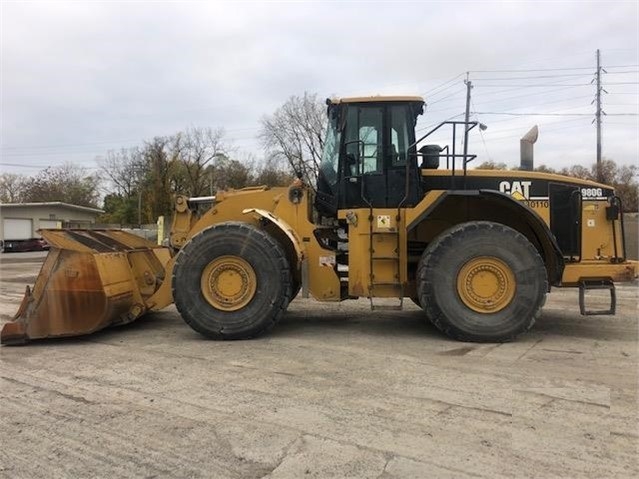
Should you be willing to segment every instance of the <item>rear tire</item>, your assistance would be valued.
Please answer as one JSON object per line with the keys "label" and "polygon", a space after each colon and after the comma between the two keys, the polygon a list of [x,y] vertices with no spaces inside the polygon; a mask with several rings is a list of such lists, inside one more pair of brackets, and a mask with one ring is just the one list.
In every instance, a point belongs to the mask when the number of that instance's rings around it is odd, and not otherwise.
{"label": "rear tire", "polygon": [[422,255],[417,272],[419,301],[426,313],[427,318],[444,333],[457,340],[480,342],[505,342],[530,329],[541,312],[547,290],[547,276],[543,261],[535,247],[520,232],[501,224],[483,221],[460,224],[443,233],[432,242]]}
{"label": "rear tire", "polygon": [[173,271],[172,285],[175,304],[185,322],[195,330],[207,337],[215,339],[248,339],[262,334],[272,328],[281,317],[288,306],[291,289],[291,278],[289,265],[284,250],[271,236],[249,224],[237,222],[227,222],[205,229],[193,237],[178,253]]}

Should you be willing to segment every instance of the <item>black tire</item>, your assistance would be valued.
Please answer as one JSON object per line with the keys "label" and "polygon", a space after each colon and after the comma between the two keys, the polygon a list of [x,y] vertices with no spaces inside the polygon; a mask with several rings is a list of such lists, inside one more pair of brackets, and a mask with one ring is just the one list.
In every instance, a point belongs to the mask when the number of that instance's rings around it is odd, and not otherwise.
{"label": "black tire", "polygon": [[[265,232],[245,223],[235,222],[228,222],[209,227],[196,235],[179,251],[173,271],[172,286],[174,302],[184,321],[196,331],[211,339],[249,339],[265,333],[274,326],[281,317],[288,306],[291,287],[291,278],[289,265],[284,252],[278,242]],[[207,300],[202,291],[201,279],[206,267],[214,260],[223,256],[238,257],[247,262],[253,269],[256,280],[256,289],[248,304],[234,311],[227,311],[216,308]]]}
{"label": "black tire", "polygon": [[289,303],[295,299],[298,295],[300,291],[302,286],[301,281],[297,280],[294,275],[295,274],[291,273],[291,287],[289,297]]}
{"label": "black tire", "polygon": [[[541,312],[547,290],[547,275],[543,261],[535,247],[520,232],[501,224],[484,221],[476,221],[457,225],[438,236],[425,250],[418,266],[418,293],[421,304],[429,320],[444,333],[457,340],[479,342],[505,342],[530,329]],[[458,277],[463,267],[471,261],[483,257],[496,258],[510,269],[515,279],[512,299],[504,301],[502,309],[494,312],[487,311],[479,312],[469,306],[462,298],[458,288]]]}

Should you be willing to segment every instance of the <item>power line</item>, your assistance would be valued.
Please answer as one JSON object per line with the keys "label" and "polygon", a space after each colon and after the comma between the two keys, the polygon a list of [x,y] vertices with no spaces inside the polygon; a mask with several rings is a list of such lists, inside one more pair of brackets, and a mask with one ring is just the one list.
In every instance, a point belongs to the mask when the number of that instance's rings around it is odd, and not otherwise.
{"label": "power line", "polygon": [[[591,98],[591,95],[581,95],[581,96],[565,98],[554,99],[546,102],[535,102],[536,106],[551,104],[560,103],[588,98]],[[502,102],[520,98],[540,95],[537,93],[530,93],[526,94],[513,97],[509,97],[498,100],[480,102],[476,104],[482,105],[498,103],[502,103]]]}
{"label": "power line", "polygon": [[458,117],[464,115],[464,113],[460,113],[455,115],[454,115],[442,121],[438,121],[425,126],[415,130],[417,134],[417,132],[423,131],[427,129],[437,125],[443,122],[449,121]]}
{"label": "power line", "polygon": [[[553,93],[569,90],[572,88],[570,87],[563,87],[545,91],[538,91],[515,96],[513,97],[502,98],[503,100],[520,98],[532,96],[547,95]],[[496,91],[484,92],[483,96],[489,96],[500,95],[504,93],[515,91],[520,91],[520,88],[507,88],[509,89]],[[496,101],[501,101],[500,99]]]}
{"label": "power line", "polygon": [[460,73],[448,80],[437,86],[425,91],[425,92],[421,93],[422,96],[425,96],[430,93],[434,95],[437,93],[432,93],[433,92],[440,89],[441,88],[450,83],[452,83],[456,80],[464,75],[464,73]]}
{"label": "power line", "polygon": [[[496,115],[519,116],[592,116],[592,113],[550,113],[528,112],[474,112],[475,114],[488,115]],[[638,113],[611,113],[609,114],[604,114],[607,116],[638,116]]]}
{"label": "power line", "polygon": [[446,96],[442,98],[436,100],[432,102],[427,104],[428,105],[432,106],[433,105],[439,103],[452,97],[460,94],[464,90],[459,90]]}
{"label": "power line", "polygon": [[488,80],[493,81],[523,80],[532,79],[549,78],[572,77],[581,77],[586,75],[583,73],[579,73],[575,74],[569,74],[547,75],[524,76],[510,77],[501,77],[475,78],[475,80],[488,81]]}
{"label": "power line", "polygon": [[[592,65],[587,67],[578,67],[556,68],[525,69],[514,69],[492,70],[471,70],[470,73],[508,73],[531,72],[561,71],[584,70],[592,70]],[[639,65],[613,65],[609,66],[604,67],[606,68],[628,68],[639,67]]]}
{"label": "power line", "polygon": [[[486,85],[480,83],[478,86],[485,88],[502,88],[505,86],[507,86],[518,89],[521,88],[546,88],[550,86],[556,86],[557,84],[548,83],[544,84],[543,83],[539,84],[534,84],[512,85]],[[586,86],[591,86],[591,83],[573,83],[569,84],[565,83],[562,85],[567,87]]]}
{"label": "power line", "polygon": [[[511,85],[507,85],[514,88],[519,88],[536,87],[543,88],[551,86],[555,86],[558,84],[527,84]],[[612,85],[639,85],[639,82],[607,82],[605,86]],[[591,83],[582,83],[578,84],[563,84],[562,86],[570,87],[591,86]],[[480,86],[489,88],[496,87],[500,88],[506,86],[506,85],[501,84],[502,85],[480,84]]]}
{"label": "power line", "polygon": [[[2,146],[1,150],[36,150],[45,149],[68,148],[75,148],[90,147],[102,145],[128,143],[134,142],[141,143],[149,140],[147,139],[129,139],[127,140],[105,140],[87,143],[67,144],[46,145],[28,146]],[[225,134],[231,132],[256,131],[261,127],[255,126],[253,127],[227,129],[223,129]],[[6,154],[13,154],[11,151]],[[231,138],[225,137],[225,139],[233,139]]]}
{"label": "power line", "polygon": [[[520,130],[522,129],[522,126],[513,127],[509,128],[501,128],[493,129],[492,126],[495,123],[499,123],[505,121],[512,121],[517,119],[515,118],[509,118],[499,121],[493,121],[489,122],[484,119],[484,123],[487,123],[490,128],[489,133],[488,131],[487,136],[491,136],[491,134]],[[588,118],[584,117],[575,117],[577,118],[564,119],[558,120],[560,121],[540,122],[538,123],[539,127],[544,127],[553,125],[557,125],[588,120]],[[478,119],[480,115],[476,115]]]}
{"label": "power line", "polygon": [[[482,129],[483,128],[478,128],[479,133],[487,156],[489,160],[489,161],[493,161],[491,156],[488,150],[484,136]],[[474,102],[471,97],[471,104],[473,108],[476,108]],[[476,115],[475,116],[478,122],[479,121],[479,117],[480,116]]]}
{"label": "power line", "polygon": [[[544,130],[544,133],[552,133],[563,130],[575,128],[585,127],[587,125],[580,124],[576,125],[565,126],[558,128]],[[512,135],[493,138],[489,138],[489,142],[495,143],[514,138],[521,138],[521,134],[516,135]]]}

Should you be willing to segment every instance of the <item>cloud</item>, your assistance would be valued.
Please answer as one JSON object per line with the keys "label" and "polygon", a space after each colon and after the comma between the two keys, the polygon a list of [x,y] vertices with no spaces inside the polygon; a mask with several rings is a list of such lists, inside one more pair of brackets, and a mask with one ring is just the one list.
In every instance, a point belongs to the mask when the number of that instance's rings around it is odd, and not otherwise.
{"label": "cloud", "polygon": [[[71,160],[95,168],[94,158],[110,149],[134,144],[154,136],[174,133],[191,125],[224,127],[240,148],[261,155],[255,136],[262,115],[270,113],[290,95],[311,91],[323,96],[390,93],[425,94],[429,107],[420,125],[425,126],[464,111],[463,76],[443,90],[429,91],[458,74],[472,71],[474,112],[593,112],[590,102],[595,87],[585,86],[560,88],[562,84],[589,83],[594,69],[594,50],[601,48],[605,65],[638,65],[637,3],[627,2],[422,2],[281,3],[277,2],[99,2],[19,2],[2,4],[2,168],[26,173],[40,166]],[[555,168],[578,162],[589,164],[594,160],[594,131],[587,119],[576,122],[574,117],[509,117],[497,115],[478,115],[490,128],[484,134],[485,146],[478,135],[471,140],[481,158],[517,164],[519,136],[539,122],[541,133],[537,148],[539,161]],[[637,117],[606,117],[603,154],[625,164],[637,162]],[[637,73],[618,74],[610,72],[606,111],[637,113]],[[490,80],[486,78],[524,76],[517,74],[475,72],[479,70],[564,68],[593,67],[561,73],[584,73],[578,77],[559,77],[534,80]],[[536,83],[556,83],[557,88],[522,86]]]}

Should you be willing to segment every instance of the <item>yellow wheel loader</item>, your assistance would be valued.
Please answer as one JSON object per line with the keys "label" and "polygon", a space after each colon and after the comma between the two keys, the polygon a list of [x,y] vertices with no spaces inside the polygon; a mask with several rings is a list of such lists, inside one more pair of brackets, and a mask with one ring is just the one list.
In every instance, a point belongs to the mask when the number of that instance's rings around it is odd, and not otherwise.
{"label": "yellow wheel loader", "polygon": [[[1,333],[2,344],[21,344],[33,339],[87,334],[109,326],[123,324],[173,303],[187,324],[206,337],[217,339],[243,339],[258,336],[272,328],[298,293],[324,302],[369,297],[372,310],[401,309],[407,297],[423,308],[424,317],[452,338],[467,341],[501,342],[510,340],[532,327],[552,287],[579,287],[581,314],[615,314],[615,282],[633,280],[637,275],[637,263],[626,259],[621,201],[610,186],[563,176],[526,171],[489,171],[468,169],[475,156],[455,149],[458,139],[478,124],[446,121],[417,139],[414,126],[425,105],[421,97],[366,97],[327,100],[328,129],[316,186],[297,181],[287,188],[256,187],[220,192],[213,198],[176,197],[169,247],[160,247],[120,231],[42,230],[52,248],[32,289],[28,289],[14,321],[6,324]],[[610,308],[592,312],[586,304],[586,291],[596,288],[610,291]],[[450,145],[427,144],[434,133],[452,130]]]}

